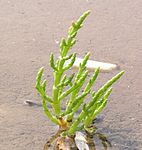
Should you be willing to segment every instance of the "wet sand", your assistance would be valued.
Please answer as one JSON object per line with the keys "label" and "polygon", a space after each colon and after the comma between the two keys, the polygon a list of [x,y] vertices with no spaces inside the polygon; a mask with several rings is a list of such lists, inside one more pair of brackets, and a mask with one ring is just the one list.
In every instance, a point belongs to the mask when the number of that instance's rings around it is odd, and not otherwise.
{"label": "wet sand", "polygon": [[[137,0],[133,1],[129,0],[74,0],[67,1],[63,0],[58,1],[54,0],[32,0],[28,1],[18,0],[1,0],[0,3],[0,84],[0,149],[3,150],[11,149],[16,150],[42,150],[47,139],[56,132],[56,128],[44,115],[41,107],[31,106],[24,105],[24,100],[33,100],[40,103],[40,99],[34,87],[36,75],[38,70],[41,66],[45,66],[45,76],[47,80],[48,87],[47,90],[50,95],[50,92],[53,80],[52,76],[52,72],[48,64],[49,62],[49,55],[51,51],[58,57],[59,52],[58,48],[61,37],[66,37],[68,28],[73,20],[77,19],[84,11],[90,9],[92,12],[84,24],[84,28],[81,29],[77,37],[77,45],[71,50],[77,52],[79,57],[82,57],[87,51],[91,51],[91,59],[99,61],[114,63],[119,65],[121,69],[126,71],[125,74],[119,82],[114,85],[114,90],[106,109],[105,109],[101,115],[104,116],[103,122],[98,124],[101,132],[106,134],[112,143],[113,149],[120,150],[126,149],[131,150],[142,149],[142,105],[141,101],[142,97],[142,71],[141,67],[142,63],[141,59],[142,55],[142,0]],[[115,74],[119,71],[115,71],[110,73],[101,73],[95,88],[103,84]]]}

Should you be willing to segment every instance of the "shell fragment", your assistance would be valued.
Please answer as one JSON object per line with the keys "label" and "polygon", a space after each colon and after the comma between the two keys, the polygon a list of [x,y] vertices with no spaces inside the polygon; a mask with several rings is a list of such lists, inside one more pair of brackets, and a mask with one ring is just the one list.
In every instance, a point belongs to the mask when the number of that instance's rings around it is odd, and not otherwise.
{"label": "shell fragment", "polygon": [[[109,72],[113,70],[118,69],[118,66],[115,64],[108,63],[91,60],[88,60],[86,65],[87,69],[92,70],[93,70],[99,67],[102,72]],[[77,57],[73,66],[75,68],[79,68],[79,64],[84,60],[81,58],[79,58]],[[69,60],[67,61],[66,61],[65,65],[69,64],[70,60]]]}

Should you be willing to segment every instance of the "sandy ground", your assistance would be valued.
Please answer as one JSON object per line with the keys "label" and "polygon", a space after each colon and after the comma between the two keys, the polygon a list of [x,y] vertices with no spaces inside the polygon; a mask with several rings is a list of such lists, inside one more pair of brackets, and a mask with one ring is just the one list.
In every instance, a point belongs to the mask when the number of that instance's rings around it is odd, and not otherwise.
{"label": "sandy ground", "polygon": [[[142,71],[141,67],[142,63],[141,59],[142,55],[142,0],[72,0],[68,1],[62,0],[58,1],[54,0],[31,0],[27,1],[19,0],[1,0],[0,3],[0,150],[6,150],[10,149],[17,150],[42,150],[46,140],[56,131],[56,127],[43,115],[42,107],[30,107],[23,104],[23,101],[28,99],[38,101],[40,100],[34,87],[36,74],[40,66],[46,66],[45,76],[48,81],[48,88],[47,90],[49,93],[52,85],[52,73],[48,65],[49,59],[49,54],[52,50],[58,57],[58,48],[61,37],[66,36],[67,30],[73,20],[77,19],[85,10],[89,9],[93,10],[91,14],[87,19],[82,30],[79,33],[77,37],[78,41],[76,46],[71,50],[77,52],[79,56],[83,56],[88,50],[91,51],[91,59],[119,64],[122,69],[126,70],[125,74],[121,80],[114,86],[114,90],[108,105],[101,115],[104,117],[103,121],[100,125],[100,129],[102,133],[106,133],[108,137],[111,141],[114,149],[123,150],[138,150],[142,149],[142,106],[141,102],[142,96]],[[102,84],[108,79],[118,72],[117,71],[110,73],[102,73],[98,81],[98,85]]]}

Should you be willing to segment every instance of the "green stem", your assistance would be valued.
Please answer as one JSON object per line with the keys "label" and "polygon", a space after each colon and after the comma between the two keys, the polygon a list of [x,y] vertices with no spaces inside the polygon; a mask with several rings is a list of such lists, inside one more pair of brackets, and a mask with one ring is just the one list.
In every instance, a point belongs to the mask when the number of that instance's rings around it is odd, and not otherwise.
{"label": "green stem", "polygon": [[60,125],[60,124],[57,118],[53,116],[47,107],[45,99],[43,97],[42,101],[42,105],[44,109],[45,114],[46,114],[51,121],[58,125]]}
{"label": "green stem", "polygon": [[60,82],[62,74],[63,73],[59,73],[58,71],[56,72],[54,72],[54,77],[55,81],[54,79],[53,92],[53,101],[52,105],[56,115],[59,116],[60,114],[61,108],[59,98],[59,90],[58,86]]}
{"label": "green stem", "polygon": [[67,135],[71,135],[75,133],[77,129],[78,126],[84,117],[84,112],[82,112],[77,119],[71,126],[69,130],[67,131]]}

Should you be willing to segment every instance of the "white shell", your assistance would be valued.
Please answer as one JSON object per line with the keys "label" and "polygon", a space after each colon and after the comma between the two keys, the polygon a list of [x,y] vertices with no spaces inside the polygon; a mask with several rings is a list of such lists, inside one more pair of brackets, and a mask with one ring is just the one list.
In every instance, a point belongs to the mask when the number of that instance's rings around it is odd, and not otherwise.
{"label": "white shell", "polygon": [[[105,72],[109,72],[113,70],[118,68],[119,67],[115,64],[108,63],[91,60],[88,60],[86,65],[87,69],[91,70],[95,70],[96,68],[100,67],[100,70]],[[81,58],[79,58],[77,57],[73,66],[73,67],[78,68],[79,68],[79,64],[84,60]],[[69,60],[67,61],[66,61],[65,65],[66,65],[71,61]]]}
{"label": "white shell", "polygon": [[76,145],[79,150],[89,150],[89,147],[85,138],[85,135],[82,133],[77,131],[76,133],[75,140]]}

